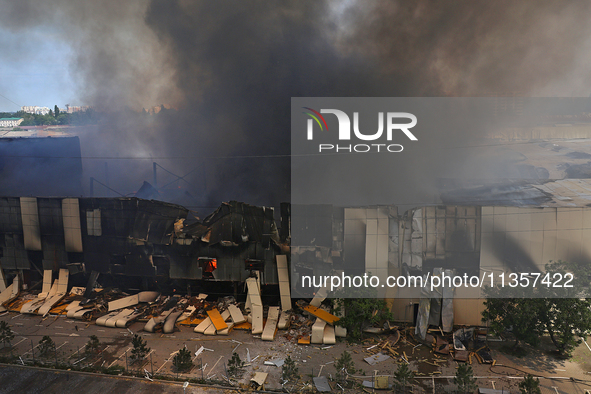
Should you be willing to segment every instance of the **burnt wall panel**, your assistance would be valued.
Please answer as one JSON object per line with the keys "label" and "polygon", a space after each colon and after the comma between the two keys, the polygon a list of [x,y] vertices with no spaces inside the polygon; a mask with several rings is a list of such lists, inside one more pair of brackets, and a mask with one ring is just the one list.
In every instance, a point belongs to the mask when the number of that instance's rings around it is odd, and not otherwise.
{"label": "burnt wall panel", "polygon": [[22,234],[22,222],[20,212],[20,202],[18,198],[4,197],[6,198],[0,198],[0,233],[18,233]]}

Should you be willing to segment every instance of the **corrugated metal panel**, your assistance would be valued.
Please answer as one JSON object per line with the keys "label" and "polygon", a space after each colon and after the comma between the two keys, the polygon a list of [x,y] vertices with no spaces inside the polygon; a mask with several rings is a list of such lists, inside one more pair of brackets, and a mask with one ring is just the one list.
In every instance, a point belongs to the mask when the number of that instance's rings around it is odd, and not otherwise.
{"label": "corrugated metal panel", "polygon": [[33,197],[21,197],[20,200],[21,215],[23,227],[24,245],[26,250],[40,251],[42,250],[41,243],[37,199]]}
{"label": "corrugated metal panel", "polygon": [[65,242],[65,247],[67,252],[83,252],[80,221],[79,203],[77,198],[66,198],[62,200],[62,208]]}

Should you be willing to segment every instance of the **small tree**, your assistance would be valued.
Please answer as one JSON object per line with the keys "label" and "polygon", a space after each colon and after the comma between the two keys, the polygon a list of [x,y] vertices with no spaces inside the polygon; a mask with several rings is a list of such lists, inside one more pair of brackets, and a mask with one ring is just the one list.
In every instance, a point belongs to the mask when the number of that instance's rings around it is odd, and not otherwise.
{"label": "small tree", "polygon": [[519,389],[521,394],[542,394],[541,390],[539,386],[539,378],[534,379],[533,375],[528,374],[520,384],[519,382]]}
{"label": "small tree", "polygon": [[193,365],[191,353],[185,346],[174,356],[173,361],[173,365],[178,372],[182,372],[187,371],[191,369]]}
{"label": "small tree", "polygon": [[4,321],[0,321],[0,342],[2,342],[5,347],[6,343],[10,344],[12,339],[15,337],[14,333],[7,323]]}
{"label": "small tree", "polygon": [[282,367],[282,379],[285,381],[289,381],[297,379],[299,377],[298,373],[298,369],[295,364],[295,363],[292,358],[288,355],[284,362],[283,366]]}
{"label": "small tree", "polygon": [[353,374],[357,371],[354,365],[355,365],[353,360],[351,356],[347,351],[343,351],[340,357],[336,361],[335,365],[336,371],[336,377],[338,381],[342,381],[346,380],[349,374]]}
{"label": "small tree", "polygon": [[347,328],[347,339],[358,341],[363,339],[363,330],[370,326],[393,320],[393,316],[387,306],[385,300],[376,298],[377,293],[374,289],[356,288],[354,289],[346,288],[346,290],[340,290],[336,292],[330,297],[339,299],[335,311],[336,315],[344,315],[335,324]]}
{"label": "small tree", "polygon": [[39,351],[42,356],[44,356],[51,352],[55,351],[55,345],[54,341],[48,336],[46,335],[42,337],[42,338],[39,342]]}
{"label": "small tree", "polygon": [[227,366],[227,371],[230,376],[236,378],[241,376],[242,375],[245,362],[242,361],[239,356],[235,351],[232,355],[232,358],[228,361]]}
{"label": "small tree", "polygon": [[147,346],[147,341],[142,339],[138,334],[134,334],[132,341],[133,348],[131,351],[131,359],[133,363],[144,358],[150,350]]}
{"label": "small tree", "polygon": [[415,374],[408,366],[408,364],[404,363],[399,365],[398,369],[393,373],[395,382],[399,389],[399,392],[406,393],[411,380],[414,378]]}
{"label": "small tree", "polygon": [[457,386],[457,393],[468,393],[472,392],[477,388],[476,381],[473,376],[473,370],[469,365],[465,364],[461,364],[457,369],[456,374],[454,378],[454,382]]}
{"label": "small tree", "polygon": [[100,343],[99,338],[95,335],[91,335],[88,341],[85,346],[85,352],[88,353],[95,353],[97,352],[100,345]]}

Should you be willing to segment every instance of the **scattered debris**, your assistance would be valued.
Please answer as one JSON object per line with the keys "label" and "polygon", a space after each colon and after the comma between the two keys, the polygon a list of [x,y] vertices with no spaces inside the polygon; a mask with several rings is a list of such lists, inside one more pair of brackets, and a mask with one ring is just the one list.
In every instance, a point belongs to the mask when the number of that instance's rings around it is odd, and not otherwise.
{"label": "scattered debris", "polygon": [[374,365],[380,362],[382,362],[389,359],[391,357],[390,356],[382,354],[383,353],[378,353],[374,355],[363,359],[367,362],[367,363],[373,366]]}

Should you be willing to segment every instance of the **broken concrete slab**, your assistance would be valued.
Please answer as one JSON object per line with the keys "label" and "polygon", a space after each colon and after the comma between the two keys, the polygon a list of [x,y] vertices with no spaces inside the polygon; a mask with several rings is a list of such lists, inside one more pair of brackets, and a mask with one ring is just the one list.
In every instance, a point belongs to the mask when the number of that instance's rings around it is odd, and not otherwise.
{"label": "broken concrete slab", "polygon": [[106,321],[114,317],[120,313],[117,311],[116,311],[100,317],[96,320],[95,324],[100,326],[104,326],[106,325]]}
{"label": "broken concrete slab", "polygon": [[168,334],[174,332],[176,321],[182,314],[181,310],[176,312],[173,312],[169,314],[164,323],[163,328],[163,333]]}
{"label": "broken concrete slab", "polygon": [[281,312],[277,326],[277,328],[283,330],[288,328],[290,324],[290,317],[289,313],[285,312],[286,311],[281,311]]}
{"label": "broken concrete slab", "polygon": [[369,364],[372,365],[372,366],[376,364],[384,361],[390,359],[390,356],[382,354],[383,353],[378,353],[376,354],[371,356],[363,359]]}
{"label": "broken concrete slab", "polygon": [[130,296],[119,299],[114,301],[110,301],[108,304],[108,311],[111,312],[116,310],[125,308],[136,305],[139,303],[139,296],[140,295],[137,294]]}
{"label": "broken concrete slab", "polygon": [[324,329],[323,338],[323,344],[330,345],[332,345],[336,343],[335,330],[334,326],[329,325],[327,324]]}
{"label": "broken concrete slab", "polygon": [[159,297],[160,293],[156,291],[143,291],[138,294],[138,301],[148,303],[155,302],[158,297]]}
{"label": "broken concrete slab", "polygon": [[205,335],[217,335],[217,329],[216,329],[214,324],[212,322],[205,330],[203,333]]}
{"label": "broken concrete slab", "polygon": [[105,321],[105,326],[107,327],[111,327],[113,328],[117,326],[117,321],[121,319],[123,319],[132,314],[135,311],[132,309],[123,309],[113,317],[110,318]]}
{"label": "broken concrete slab", "polygon": [[52,270],[44,270],[43,279],[42,291],[38,296],[39,299],[44,299],[48,296],[50,289],[51,291],[52,279]]}
{"label": "broken concrete slab", "polygon": [[120,328],[124,328],[126,327],[142,315],[142,312],[138,311],[136,311],[132,313],[121,318],[116,321],[116,327]]}
{"label": "broken concrete slab", "polygon": [[279,316],[279,307],[269,307],[268,315],[265,327],[261,337],[262,340],[269,341],[274,341],[275,337],[276,328]]}
{"label": "broken concrete slab", "polygon": [[51,296],[51,291],[45,302],[39,309],[37,313],[40,315],[44,316],[48,314],[52,307],[62,300],[66,296],[67,292],[68,283],[69,277],[69,273],[68,269],[60,269],[58,281],[57,286],[57,291],[55,295]]}
{"label": "broken concrete slab", "polygon": [[281,308],[284,312],[292,309],[290,290],[290,285],[287,260],[287,255],[276,255],[277,267],[277,272],[278,276],[279,286],[281,301]]}
{"label": "broken concrete slab", "polygon": [[20,312],[22,314],[35,314],[36,310],[40,308],[45,302],[45,299],[33,299],[33,300],[22,305]]}
{"label": "broken concrete slab", "polygon": [[6,311],[3,305],[6,303],[11,301],[16,298],[20,290],[20,284],[19,277],[17,274],[13,280],[12,284],[0,293],[0,312]]}
{"label": "broken concrete slab", "polygon": [[260,296],[260,289],[257,278],[251,278],[246,279],[246,283],[248,288],[248,300],[250,300],[250,304],[252,309],[252,334],[262,334],[264,328],[263,325],[263,305]]}
{"label": "broken concrete slab", "polygon": [[76,313],[81,310],[84,310],[84,308],[80,306],[76,306],[72,308],[71,307],[68,311],[68,308],[66,308],[67,312],[66,316],[68,317],[66,318],[75,318]]}
{"label": "broken concrete slab", "polygon": [[319,392],[332,392],[332,390],[326,377],[325,376],[321,376],[319,377],[313,377],[313,381],[316,388]]}
{"label": "broken concrete slab", "polygon": [[202,335],[205,331],[212,323],[211,319],[208,317],[205,319],[195,327],[194,332],[201,333]]}
{"label": "broken concrete slab", "polygon": [[347,330],[346,328],[341,326],[336,325],[334,326],[335,330],[335,335],[338,337],[346,337],[347,335]]}
{"label": "broken concrete slab", "polygon": [[311,306],[318,308],[326,298],[328,293],[328,290],[324,287],[318,290],[310,303]]}
{"label": "broken concrete slab", "polygon": [[313,344],[322,344],[324,339],[324,329],[327,324],[323,319],[317,318],[316,321],[312,327],[312,330],[310,342]]}
{"label": "broken concrete slab", "polygon": [[236,305],[232,304],[228,306],[228,311],[230,312],[232,320],[234,324],[239,324],[247,321],[246,320],[246,319],[240,310]]}
{"label": "broken concrete slab", "polygon": [[261,389],[263,387],[268,375],[267,373],[261,372],[256,372],[254,376],[252,377],[250,381],[255,384],[257,385],[257,389]]}

